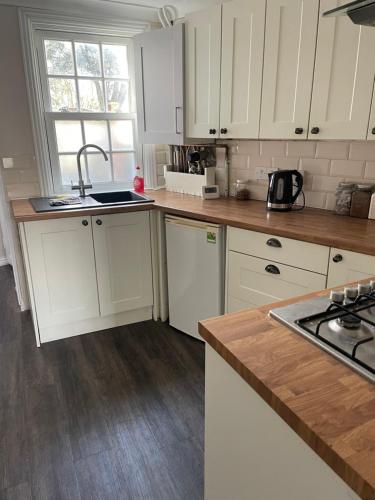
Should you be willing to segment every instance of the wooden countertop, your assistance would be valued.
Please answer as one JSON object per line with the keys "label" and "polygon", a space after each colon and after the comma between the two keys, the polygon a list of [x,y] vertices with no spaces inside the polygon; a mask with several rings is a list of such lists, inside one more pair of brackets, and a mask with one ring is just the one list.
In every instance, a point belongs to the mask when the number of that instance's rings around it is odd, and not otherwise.
{"label": "wooden countertop", "polygon": [[345,250],[351,250],[375,256],[375,221],[335,215],[329,211],[307,208],[302,211],[282,212],[270,212],[266,211],[264,202],[256,201],[238,201],[232,198],[228,199],[204,200],[198,197],[169,192],[162,190],[150,190],[145,193],[156,201],[154,203],[125,206],[118,206],[84,209],[78,209],[55,212],[36,213],[27,199],[12,201],[12,208],[16,222],[39,220],[54,218],[95,215],[144,210],[148,210],[156,208],[165,212],[215,223],[219,223],[256,231],[339,248]]}
{"label": "wooden countertop", "polygon": [[[370,382],[303,337],[268,316],[269,309],[299,301],[301,297],[252,310],[246,310],[201,322],[199,326],[200,334],[310,447],[363,499],[375,499],[375,385]],[[303,297],[304,300],[315,296],[327,294],[327,290]]]}

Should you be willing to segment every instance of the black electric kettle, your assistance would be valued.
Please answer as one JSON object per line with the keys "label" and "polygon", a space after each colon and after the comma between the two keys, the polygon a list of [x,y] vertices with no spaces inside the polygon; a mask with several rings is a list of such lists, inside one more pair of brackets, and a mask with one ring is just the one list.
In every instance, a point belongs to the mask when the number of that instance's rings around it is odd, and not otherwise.
{"label": "black electric kettle", "polygon": [[269,210],[286,211],[291,210],[294,204],[302,190],[303,184],[303,177],[301,173],[296,170],[279,170],[269,174],[269,183],[267,199],[267,209]]}

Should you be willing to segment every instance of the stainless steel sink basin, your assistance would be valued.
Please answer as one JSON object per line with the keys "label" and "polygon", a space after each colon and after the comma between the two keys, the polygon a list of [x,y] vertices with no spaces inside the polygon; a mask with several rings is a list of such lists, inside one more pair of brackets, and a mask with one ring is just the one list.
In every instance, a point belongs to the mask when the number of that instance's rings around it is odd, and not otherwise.
{"label": "stainless steel sink basin", "polygon": [[117,192],[113,192],[95,193],[90,195],[91,198],[97,202],[103,205],[127,204],[144,203],[151,202],[155,201],[149,198],[144,195],[141,195],[132,191],[119,191]]}

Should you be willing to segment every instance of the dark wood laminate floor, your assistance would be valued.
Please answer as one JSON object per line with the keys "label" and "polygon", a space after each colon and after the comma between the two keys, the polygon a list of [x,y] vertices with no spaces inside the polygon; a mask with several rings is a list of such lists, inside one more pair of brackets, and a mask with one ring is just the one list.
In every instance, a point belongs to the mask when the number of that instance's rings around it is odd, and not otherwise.
{"label": "dark wood laminate floor", "polygon": [[30,313],[20,313],[17,305],[11,267],[0,267],[0,499],[49,499],[123,499],[200,500],[203,496],[204,357],[204,348],[202,344],[176,332],[164,324],[148,322],[54,342],[36,348]]}

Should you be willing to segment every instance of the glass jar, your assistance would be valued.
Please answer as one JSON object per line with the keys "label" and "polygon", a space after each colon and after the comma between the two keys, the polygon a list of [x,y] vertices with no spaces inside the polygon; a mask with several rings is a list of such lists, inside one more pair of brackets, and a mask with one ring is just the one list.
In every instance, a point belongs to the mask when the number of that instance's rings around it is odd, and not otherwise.
{"label": "glass jar", "polygon": [[355,184],[348,182],[340,182],[336,190],[336,198],[335,213],[341,215],[350,215],[350,211],[352,196],[353,192],[355,188]]}
{"label": "glass jar", "polygon": [[352,198],[350,212],[350,216],[354,217],[363,218],[368,218],[371,199],[372,194],[373,190],[373,186],[366,184],[358,184],[352,195]]}
{"label": "glass jar", "polygon": [[234,196],[239,200],[246,200],[250,199],[250,192],[249,188],[248,181],[244,181],[238,180],[234,184]]}

